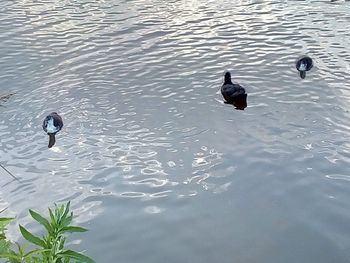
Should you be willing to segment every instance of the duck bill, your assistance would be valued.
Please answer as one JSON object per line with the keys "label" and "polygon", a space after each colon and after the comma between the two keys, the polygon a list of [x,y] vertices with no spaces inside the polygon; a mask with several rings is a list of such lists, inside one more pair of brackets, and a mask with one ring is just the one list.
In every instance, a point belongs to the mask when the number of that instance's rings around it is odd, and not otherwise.
{"label": "duck bill", "polygon": [[305,79],[306,75],[306,71],[300,71],[300,77],[303,79]]}
{"label": "duck bill", "polygon": [[48,134],[49,136],[49,141],[48,148],[51,148],[55,143],[55,134]]}

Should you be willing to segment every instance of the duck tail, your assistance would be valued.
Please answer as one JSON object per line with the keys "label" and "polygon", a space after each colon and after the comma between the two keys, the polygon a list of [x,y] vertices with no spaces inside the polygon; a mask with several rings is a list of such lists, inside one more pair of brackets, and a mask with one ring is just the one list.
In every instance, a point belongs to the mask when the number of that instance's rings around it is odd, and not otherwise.
{"label": "duck tail", "polygon": [[303,79],[305,79],[306,75],[306,71],[300,71],[300,77]]}
{"label": "duck tail", "polygon": [[49,141],[48,148],[51,148],[55,143],[55,134],[51,133],[47,135],[49,135]]}

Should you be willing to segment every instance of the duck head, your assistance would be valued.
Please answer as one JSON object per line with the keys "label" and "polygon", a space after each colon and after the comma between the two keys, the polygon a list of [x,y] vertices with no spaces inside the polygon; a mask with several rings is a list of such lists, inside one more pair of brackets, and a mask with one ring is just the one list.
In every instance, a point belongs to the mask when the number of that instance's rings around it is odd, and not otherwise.
{"label": "duck head", "polygon": [[224,85],[227,84],[232,84],[231,77],[231,76],[230,72],[227,71],[224,76]]}

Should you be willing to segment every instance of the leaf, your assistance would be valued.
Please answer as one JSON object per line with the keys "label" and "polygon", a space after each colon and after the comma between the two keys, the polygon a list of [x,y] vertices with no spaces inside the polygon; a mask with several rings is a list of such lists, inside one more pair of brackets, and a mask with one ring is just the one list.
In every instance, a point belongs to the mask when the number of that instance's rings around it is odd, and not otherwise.
{"label": "leaf", "polygon": [[58,248],[60,251],[63,250],[66,240],[66,238],[62,236],[61,236],[58,246]]}
{"label": "leaf", "polygon": [[[0,218],[0,236],[5,236],[4,235],[4,231],[6,230],[7,225],[13,221],[15,219],[13,218],[7,218],[4,217]],[[1,237],[0,237],[0,239],[4,239]]]}
{"label": "leaf", "polygon": [[48,220],[40,215],[40,214],[30,209],[29,208],[29,212],[33,218],[34,219],[46,228],[46,230],[50,233],[52,233],[52,228]]}
{"label": "leaf", "polygon": [[44,260],[38,257],[31,257],[31,261],[25,262],[28,263],[42,263],[43,261]]}
{"label": "leaf", "polygon": [[71,213],[70,216],[67,217],[59,224],[65,227],[69,225],[72,221],[73,217],[73,213]]}
{"label": "leaf", "polygon": [[11,244],[10,242],[4,239],[0,240],[0,253],[7,253],[9,251]]}
{"label": "leaf", "polygon": [[70,207],[70,201],[68,201],[65,207],[65,210],[61,218],[61,219],[65,219],[68,214]]}
{"label": "leaf", "polygon": [[70,250],[66,250],[66,251],[58,253],[59,256],[64,257],[72,258],[79,261],[86,263],[97,263],[94,260],[89,257],[77,252]]}
{"label": "leaf", "polygon": [[38,237],[34,235],[24,228],[23,226],[19,225],[20,231],[24,238],[28,241],[41,247],[46,248],[46,245],[44,241]]}
{"label": "leaf", "polygon": [[57,221],[51,209],[49,208],[48,207],[50,217],[51,219],[51,226],[52,224],[54,228],[57,227]]}
{"label": "leaf", "polygon": [[0,222],[10,222],[14,220],[16,218],[10,217],[11,218],[1,217],[0,220]]}
{"label": "leaf", "polygon": [[68,227],[63,227],[61,230],[61,232],[67,232],[71,233],[76,232],[84,232],[88,231],[87,229],[82,227],[76,226],[66,226]]}
{"label": "leaf", "polygon": [[50,249],[37,249],[33,250],[25,254],[24,257],[26,258],[35,254],[43,253],[46,252],[50,252]]}
{"label": "leaf", "polygon": [[15,254],[7,253],[0,253],[0,258],[5,258],[10,259],[8,258],[14,259],[21,260],[21,256]]}
{"label": "leaf", "polygon": [[18,242],[15,242],[15,244],[21,256],[23,254],[25,250],[28,245],[29,244],[25,244],[21,246]]}
{"label": "leaf", "polygon": [[63,215],[65,208],[65,206],[63,205],[59,205],[55,204],[56,208],[55,206],[55,215],[58,220],[58,223],[60,223],[61,217]]}
{"label": "leaf", "polygon": [[0,229],[3,228],[4,228],[16,218],[9,217],[7,218],[5,217],[1,217],[0,220]]}

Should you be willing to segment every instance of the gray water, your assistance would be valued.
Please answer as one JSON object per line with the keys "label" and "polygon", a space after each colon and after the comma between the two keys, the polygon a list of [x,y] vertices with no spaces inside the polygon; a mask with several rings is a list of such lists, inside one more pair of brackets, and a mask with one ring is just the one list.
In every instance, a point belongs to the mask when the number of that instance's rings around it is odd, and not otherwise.
{"label": "gray water", "polygon": [[[99,1],[79,0],[45,1],[2,1],[0,9],[0,95],[16,92],[0,109],[0,162],[22,181],[16,181],[1,169],[0,208],[9,207],[3,215],[17,215],[17,221],[35,232],[40,231],[27,214],[29,208],[45,213],[53,203],[71,200],[76,224],[89,228],[89,232],[73,236],[72,248],[86,253],[98,262],[149,263],[210,262],[259,263],[350,262],[350,122],[349,118],[350,98],[350,3],[323,1],[227,1],[223,0],[187,1],[159,0]],[[248,106],[243,112],[223,103],[220,91],[224,70],[230,70],[235,81],[239,82],[248,92]],[[56,111],[63,117],[65,125],[52,149],[47,149],[48,137],[41,128],[42,121],[50,111]],[[305,53],[314,59],[314,67],[302,81],[295,69],[295,60]],[[8,233],[13,240],[18,239],[18,227],[15,223]]]}

